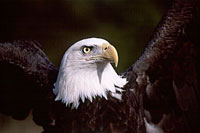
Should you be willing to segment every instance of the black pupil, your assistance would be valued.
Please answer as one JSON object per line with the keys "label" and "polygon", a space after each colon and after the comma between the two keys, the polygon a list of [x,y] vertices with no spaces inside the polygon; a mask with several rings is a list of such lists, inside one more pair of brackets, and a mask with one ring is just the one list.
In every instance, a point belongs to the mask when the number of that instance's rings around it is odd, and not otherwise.
{"label": "black pupil", "polygon": [[89,50],[89,48],[84,49],[86,50],[87,53]]}

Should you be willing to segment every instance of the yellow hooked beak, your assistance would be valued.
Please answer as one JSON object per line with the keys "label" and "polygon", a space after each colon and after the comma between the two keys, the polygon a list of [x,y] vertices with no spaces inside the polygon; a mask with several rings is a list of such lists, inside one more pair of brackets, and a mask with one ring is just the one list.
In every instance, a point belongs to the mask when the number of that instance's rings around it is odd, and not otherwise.
{"label": "yellow hooked beak", "polygon": [[117,67],[118,63],[118,55],[117,51],[114,46],[110,44],[104,43],[102,46],[103,55],[102,56],[110,61],[115,63],[115,67]]}

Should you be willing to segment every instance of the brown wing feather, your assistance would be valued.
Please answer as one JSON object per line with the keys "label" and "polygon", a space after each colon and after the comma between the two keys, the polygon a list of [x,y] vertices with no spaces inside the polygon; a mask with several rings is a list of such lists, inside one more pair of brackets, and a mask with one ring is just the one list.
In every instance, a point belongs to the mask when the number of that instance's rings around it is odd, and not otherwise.
{"label": "brown wing feather", "polygon": [[57,70],[53,64],[49,60],[45,54],[40,48],[39,43],[35,41],[14,41],[12,42],[0,43],[0,82],[0,112],[10,115],[17,119],[24,119],[28,115],[30,110],[34,108],[38,109],[46,104],[43,103],[45,97],[49,89],[53,87],[53,81],[54,83],[56,78]]}
{"label": "brown wing feather", "polygon": [[199,38],[189,38],[188,34],[189,35],[192,31],[191,26],[197,20],[197,24],[199,24],[199,17],[194,18],[199,11],[199,5],[198,1],[184,1],[176,0],[172,5],[165,15],[162,19],[155,31],[144,53],[134,65],[127,70],[128,71],[123,74],[133,81],[132,74],[136,75],[135,81],[138,85],[139,92],[143,93],[144,101],[144,108],[150,112],[149,121],[154,123],[161,127],[164,131],[169,132],[196,132],[198,129],[198,122],[200,119],[200,114],[197,112],[200,112],[199,93],[199,72],[198,54],[196,55],[194,54],[199,52],[199,45],[191,42],[198,42]]}

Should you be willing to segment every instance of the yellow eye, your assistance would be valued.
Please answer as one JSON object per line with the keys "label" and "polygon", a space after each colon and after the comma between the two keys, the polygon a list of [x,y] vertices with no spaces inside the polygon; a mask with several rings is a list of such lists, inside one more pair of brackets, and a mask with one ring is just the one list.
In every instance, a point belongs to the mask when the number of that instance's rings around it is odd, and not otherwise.
{"label": "yellow eye", "polygon": [[91,52],[91,48],[87,47],[84,47],[83,50],[84,55],[85,54],[89,54]]}

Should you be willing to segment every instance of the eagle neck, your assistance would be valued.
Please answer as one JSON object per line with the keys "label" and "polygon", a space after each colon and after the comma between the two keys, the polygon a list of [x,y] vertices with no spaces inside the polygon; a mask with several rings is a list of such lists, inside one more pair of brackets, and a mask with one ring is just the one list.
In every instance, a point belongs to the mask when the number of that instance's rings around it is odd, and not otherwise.
{"label": "eagle neck", "polygon": [[80,64],[73,67],[61,67],[59,73],[57,81],[55,86],[54,93],[57,95],[56,100],[60,100],[68,106],[70,106],[73,108],[78,108],[79,104],[80,104],[80,100],[81,100],[83,104],[87,98],[91,103],[97,96],[99,97],[107,99],[107,95],[109,92],[114,93],[126,84],[126,79],[119,77],[109,62],[104,62],[106,63],[97,63],[88,65],[82,65]]}

